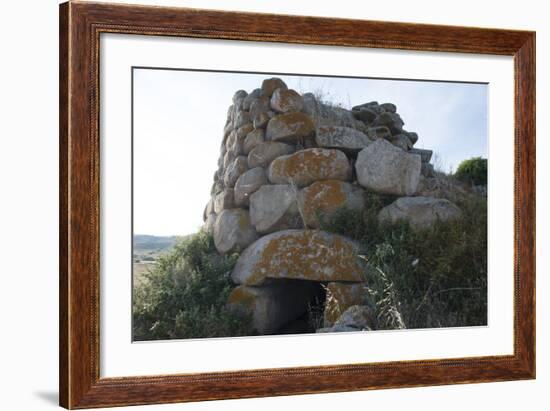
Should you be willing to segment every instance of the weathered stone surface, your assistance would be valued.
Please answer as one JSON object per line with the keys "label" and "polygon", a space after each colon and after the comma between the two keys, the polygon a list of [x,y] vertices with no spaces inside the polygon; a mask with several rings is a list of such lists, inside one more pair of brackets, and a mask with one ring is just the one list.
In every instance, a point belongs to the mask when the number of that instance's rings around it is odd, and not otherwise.
{"label": "weathered stone surface", "polygon": [[412,142],[409,139],[405,134],[399,134],[391,137],[389,140],[393,145],[400,148],[404,151],[409,151],[413,146]]}
{"label": "weathered stone surface", "polygon": [[214,213],[214,207],[215,199],[215,195],[211,195],[210,199],[205,208],[203,212],[203,220],[204,222],[207,218],[209,214]]}
{"label": "weathered stone surface", "polygon": [[214,203],[214,212],[217,214],[226,209],[235,208],[234,190],[230,188],[226,188],[221,192],[216,195]]}
{"label": "weathered stone surface", "polygon": [[351,210],[361,210],[364,206],[365,202],[364,197],[364,191],[361,187],[345,182],[337,180],[325,180],[318,181],[299,191],[298,198],[298,204],[303,218],[307,226],[311,228],[319,228],[319,215],[323,217],[330,217],[338,210],[344,207]]}
{"label": "weathered stone surface", "polygon": [[227,170],[230,165],[234,162],[237,157],[237,153],[236,155],[233,151],[226,151],[225,155],[224,153],[223,164],[223,170]]}
{"label": "weathered stone surface", "polygon": [[249,111],[248,110],[250,109],[251,103],[261,95],[261,90],[259,89],[255,89],[243,99],[243,110]]}
{"label": "weathered stone surface", "polygon": [[314,135],[315,131],[315,126],[311,118],[307,114],[300,112],[293,112],[291,113],[276,115],[268,122],[266,130],[266,139],[274,141],[294,142]]}
{"label": "weathered stone surface", "polygon": [[257,232],[263,234],[270,233],[279,230],[283,230],[291,228],[298,228],[302,226],[302,221],[298,209],[295,189],[289,185],[264,185],[250,196],[250,219]]}
{"label": "weathered stone surface", "polygon": [[379,106],[384,110],[384,111],[392,113],[396,113],[397,109],[396,105],[391,103],[384,103]]}
{"label": "weathered stone surface", "polygon": [[352,172],[350,164],[345,154],[341,151],[332,149],[313,148],[299,151],[291,155],[279,157],[272,162],[269,168],[268,175],[270,182],[277,184],[294,184],[299,187],[304,187],[316,181],[321,180],[333,179],[337,180],[348,181],[351,177]]}
{"label": "weathered stone surface", "polygon": [[398,113],[383,112],[373,121],[372,126],[384,126],[388,127],[392,134],[399,134],[403,132],[403,128],[404,122],[401,118]]}
{"label": "weathered stone surface", "polygon": [[403,132],[409,139],[414,146],[418,140],[418,134],[415,132],[410,132],[403,130]]}
{"label": "weathered stone surface", "polygon": [[335,326],[340,326],[351,327],[355,328],[359,330],[371,330],[373,326],[375,319],[375,314],[372,309],[366,306],[362,305],[353,305],[345,310],[343,314],[338,319],[335,324]]}
{"label": "weathered stone surface", "polygon": [[252,149],[248,155],[248,165],[250,169],[259,166],[266,167],[275,159],[282,156],[290,154],[294,152],[294,147],[288,144],[271,141],[266,141],[258,144]]}
{"label": "weathered stone surface", "polygon": [[367,129],[365,134],[372,140],[383,139],[387,139],[388,141],[391,137],[391,134],[390,129],[384,126],[380,126],[378,127],[370,127]]}
{"label": "weathered stone surface", "polygon": [[267,112],[260,112],[259,114],[254,117],[253,124],[256,129],[265,129],[270,119],[271,118]]}
{"label": "weathered stone surface", "polygon": [[359,111],[363,109],[368,109],[372,110],[377,114],[381,114],[383,111],[378,102],[376,101],[372,101],[370,102],[364,103],[360,105],[354,106],[352,107],[352,111]]}
{"label": "weathered stone surface", "polygon": [[421,166],[421,172],[422,176],[427,177],[434,177],[435,175],[435,173],[433,165],[429,163],[422,163]]}
{"label": "weathered stone surface", "polygon": [[253,148],[264,141],[265,137],[265,131],[261,129],[255,129],[249,133],[245,138],[242,146],[243,154],[248,155]]}
{"label": "weathered stone surface", "polygon": [[308,303],[315,298],[319,290],[315,283],[302,281],[296,281],[292,282],[279,282],[279,283],[253,287],[247,286],[237,286],[230,294],[228,300],[228,305],[232,308],[245,311],[251,315],[253,328],[260,334],[272,334],[277,332],[281,327],[298,318],[307,311]]}
{"label": "weathered stone surface", "polygon": [[237,156],[233,162],[227,167],[224,176],[224,183],[226,187],[231,188],[234,186],[237,180],[244,172],[248,170],[247,160],[247,156]]}
{"label": "weathered stone surface", "polygon": [[337,148],[345,151],[358,152],[372,142],[365,134],[355,129],[349,127],[335,126],[322,126],[318,128],[317,127],[315,141],[319,147],[332,148]]}
{"label": "weathered stone surface", "polygon": [[419,180],[421,168],[421,160],[419,155],[413,154],[409,154],[394,146],[386,140],[378,139],[360,152],[355,165],[358,181],[363,187],[380,193],[409,196],[415,194]]}
{"label": "weathered stone surface", "polygon": [[352,112],[356,119],[360,120],[366,123],[370,123],[374,121],[374,120],[377,116],[377,113],[372,110],[368,108],[361,108],[360,110],[352,111]]}
{"label": "weathered stone surface", "polygon": [[271,97],[277,88],[286,89],[288,88],[286,84],[279,78],[274,78],[276,77],[272,78],[271,78],[263,80],[261,88],[261,95],[264,96]]}
{"label": "weathered stone surface", "polygon": [[234,193],[235,204],[238,206],[248,206],[250,195],[259,189],[263,185],[268,183],[265,170],[261,167],[256,167],[247,171],[239,177],[235,184]]}
{"label": "weathered stone surface", "polygon": [[270,110],[270,98],[265,96],[260,97],[256,98],[251,102],[249,113],[253,122],[261,113],[268,113]]}
{"label": "weathered stone surface", "polygon": [[415,148],[412,148],[410,151],[411,154],[417,154],[421,156],[421,161],[424,163],[429,163],[433,154],[433,151],[431,150]]}
{"label": "weathered stone surface", "polygon": [[217,215],[213,213],[208,214],[208,215],[204,224],[204,228],[205,232],[210,233],[208,234],[213,234]]}
{"label": "weathered stone surface", "polygon": [[245,90],[239,90],[235,92],[234,95],[232,99],[233,103],[234,103],[239,100],[242,99],[246,98],[248,94]]}
{"label": "weathered stone surface", "polygon": [[246,111],[241,110],[236,113],[233,123],[234,130],[235,129],[236,129],[247,123],[251,122],[250,114]]}
{"label": "weathered stone surface", "polygon": [[236,136],[239,141],[242,142],[247,135],[254,130],[254,127],[252,123],[245,123],[245,124],[236,129]]}
{"label": "weathered stone surface", "polygon": [[258,236],[253,226],[251,225],[248,211],[240,208],[234,208],[236,209],[224,210],[217,216],[214,226],[214,232],[213,234],[215,246],[218,252],[222,254],[233,252],[238,252],[246,248],[256,240]]}
{"label": "weathered stone surface", "polygon": [[326,289],[326,294],[324,318],[324,326],[327,327],[333,326],[340,317],[350,306],[365,304],[368,290],[366,283],[352,283],[332,282],[327,284]]}
{"label": "weathered stone surface", "polygon": [[271,108],[275,111],[281,113],[287,113],[295,111],[301,111],[303,108],[303,104],[304,104],[302,96],[294,90],[290,89],[278,88],[274,92],[271,98],[270,103]]}
{"label": "weathered stone surface", "polygon": [[357,255],[358,247],[355,243],[345,237],[317,230],[284,230],[264,236],[247,248],[240,256],[232,273],[233,281],[238,284],[251,285],[261,285],[269,279],[297,279],[315,281],[362,281],[364,267]]}
{"label": "weathered stone surface", "polygon": [[423,229],[431,227],[438,221],[445,222],[459,218],[462,214],[461,210],[455,204],[448,200],[439,198],[425,197],[401,197],[393,203],[385,207],[379,212],[378,216],[379,222],[389,222],[394,223],[400,220],[408,221],[413,229]]}
{"label": "weathered stone surface", "polygon": [[233,130],[234,129],[232,119],[230,122],[225,125],[223,133],[223,139],[225,140],[228,136]]}

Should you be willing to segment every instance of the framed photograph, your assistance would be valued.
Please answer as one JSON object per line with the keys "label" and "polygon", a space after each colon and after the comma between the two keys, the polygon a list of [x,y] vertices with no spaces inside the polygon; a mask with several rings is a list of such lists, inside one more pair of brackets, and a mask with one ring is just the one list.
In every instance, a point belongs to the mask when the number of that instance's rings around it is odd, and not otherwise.
{"label": "framed photograph", "polygon": [[69,409],[528,379],[535,378],[535,32],[199,10],[195,9],[70,2],[60,5],[60,405]]}

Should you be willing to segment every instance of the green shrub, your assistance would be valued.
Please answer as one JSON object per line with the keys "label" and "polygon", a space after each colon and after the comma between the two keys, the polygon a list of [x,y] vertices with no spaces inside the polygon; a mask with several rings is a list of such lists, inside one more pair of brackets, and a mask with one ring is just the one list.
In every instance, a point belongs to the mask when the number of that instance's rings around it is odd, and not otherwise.
{"label": "green shrub", "polygon": [[458,167],[456,173],[454,174],[457,179],[466,183],[476,185],[487,185],[487,159],[479,157],[475,157],[467,160],[462,161]]}
{"label": "green shrub", "polygon": [[380,209],[387,201],[369,192],[366,210],[360,213],[343,209],[330,219],[323,219],[321,225],[322,229],[351,237],[359,243],[361,250],[361,258],[366,260],[366,273],[369,291],[365,298],[365,304],[371,306],[377,313],[376,329],[421,328],[486,325],[487,321],[487,221],[486,200],[482,197],[471,197],[458,204],[462,209],[463,217],[457,221],[436,224],[430,229],[415,231],[406,223],[379,224],[376,217]]}
{"label": "green shrub", "polygon": [[238,256],[222,256],[217,253],[211,236],[201,231],[176,245],[174,250],[160,257],[157,265],[145,274],[146,278],[140,285],[135,287],[133,297],[133,330],[134,340],[147,340],[170,339],[224,337],[251,334],[250,319],[243,314],[226,308],[227,298],[232,288],[230,273]]}

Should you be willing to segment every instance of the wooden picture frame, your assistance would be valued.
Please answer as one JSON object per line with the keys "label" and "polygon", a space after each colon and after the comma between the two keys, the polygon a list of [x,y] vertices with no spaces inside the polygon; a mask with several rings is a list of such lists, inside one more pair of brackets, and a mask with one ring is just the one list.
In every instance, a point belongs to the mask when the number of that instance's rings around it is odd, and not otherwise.
{"label": "wooden picture frame", "polygon": [[[60,405],[69,409],[299,394],[527,379],[535,378],[535,32],[413,24],[199,10],[193,9],[70,2],[60,5],[60,335]],[[451,359],[407,361],[378,363],[170,375],[146,377],[100,378],[99,365],[99,232],[99,50],[101,33],[124,33],[128,34],[278,42],[444,52],[476,53],[513,56],[515,76],[515,138],[514,339],[514,355]]]}

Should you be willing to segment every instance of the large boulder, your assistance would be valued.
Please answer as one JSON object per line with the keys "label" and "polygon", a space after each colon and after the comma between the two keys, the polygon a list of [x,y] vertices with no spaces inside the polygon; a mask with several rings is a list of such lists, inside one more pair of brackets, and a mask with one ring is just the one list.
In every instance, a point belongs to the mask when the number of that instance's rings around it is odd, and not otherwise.
{"label": "large boulder", "polygon": [[258,117],[262,114],[268,113],[270,110],[270,98],[263,96],[253,100],[250,106],[249,112],[251,121],[255,122]]}
{"label": "large boulder", "polygon": [[236,114],[233,121],[233,125],[234,129],[236,129],[246,124],[251,122],[250,114],[246,111],[242,110],[239,110]]}
{"label": "large boulder", "polygon": [[322,126],[317,128],[315,140],[319,147],[330,148],[337,148],[345,151],[356,152],[360,151],[373,141],[363,133],[353,128],[340,126]]}
{"label": "large boulder", "polygon": [[307,226],[311,228],[319,228],[319,216],[325,217],[329,217],[334,214],[337,210],[344,208],[352,210],[360,210],[364,208],[364,191],[361,187],[345,182],[337,180],[324,180],[315,182],[301,190],[298,195],[298,206]]}
{"label": "large boulder", "polygon": [[315,126],[311,118],[307,114],[300,112],[292,112],[290,113],[277,115],[270,119],[267,125],[266,132],[266,140],[289,142],[295,142],[306,138],[311,137],[315,134]]}
{"label": "large boulder", "polygon": [[295,111],[301,111],[303,107],[303,97],[294,90],[291,89],[277,88],[273,94],[270,101],[270,105],[273,110],[279,113],[287,113]]}
{"label": "large boulder", "polygon": [[230,188],[226,188],[215,196],[214,205],[214,213],[218,214],[225,209],[235,208],[235,203],[234,190]]}
{"label": "large boulder", "polygon": [[462,215],[460,208],[450,201],[446,199],[429,197],[403,197],[396,200],[396,201],[380,210],[378,216],[379,222],[389,222],[394,223],[401,220],[407,221],[413,229],[424,229],[432,227],[437,221],[445,222],[457,219]]}
{"label": "large boulder", "polygon": [[302,226],[302,222],[297,205],[296,194],[296,190],[291,185],[264,185],[250,196],[250,214],[251,222],[258,233],[264,234],[291,228],[298,228]]}
{"label": "large boulder", "polygon": [[404,121],[402,119],[397,113],[383,112],[372,122],[372,127],[380,126],[384,126],[388,127],[392,134],[399,134],[403,132]]}
{"label": "large boulder", "polygon": [[431,150],[426,149],[412,148],[410,151],[411,154],[417,154],[421,156],[421,161],[424,163],[429,163],[433,154],[433,151]]}
{"label": "large boulder", "polygon": [[377,113],[371,109],[367,107],[363,107],[358,110],[352,111],[353,115],[359,120],[363,121],[363,122],[368,124],[373,122],[373,120],[377,117]]}
{"label": "large boulder", "polygon": [[217,217],[214,226],[213,234],[215,246],[217,250],[220,254],[224,254],[234,252],[238,252],[244,249],[258,238],[258,236],[253,226],[251,225],[248,211],[244,209],[236,208],[235,209],[223,210]]}
{"label": "large boulder", "polygon": [[225,186],[230,188],[234,186],[237,180],[244,172],[248,170],[248,162],[246,156],[237,156],[234,160],[226,169],[224,176],[224,182]]}
{"label": "large boulder", "polygon": [[261,129],[255,129],[248,134],[245,138],[243,142],[242,148],[243,154],[248,155],[253,148],[264,141],[265,137],[265,131]]}
{"label": "large boulder", "polygon": [[251,93],[244,97],[242,105],[243,110],[249,111],[248,110],[250,109],[251,103],[261,95],[261,91],[260,89],[256,89],[251,92]]}
{"label": "large boulder", "polygon": [[248,206],[249,202],[249,197],[263,185],[268,183],[265,170],[261,167],[256,167],[247,171],[240,176],[237,181],[234,188],[234,204],[238,206]]}
{"label": "large boulder", "polygon": [[260,285],[271,279],[295,279],[324,282],[329,281],[348,281],[355,282],[364,280],[364,267],[358,255],[358,246],[352,241],[342,236],[317,230],[283,230],[264,236],[249,246],[240,256],[232,273],[232,278],[235,283],[247,285]]}
{"label": "large boulder", "polygon": [[248,167],[252,168],[260,166],[262,167],[266,167],[275,159],[281,156],[290,154],[294,152],[294,146],[280,142],[268,141],[257,143],[248,155]]}
{"label": "large boulder", "polygon": [[351,166],[345,154],[341,150],[329,149],[314,148],[299,151],[291,155],[279,157],[272,162],[269,168],[268,175],[270,182],[277,184],[294,184],[299,187],[304,187],[316,181],[330,179],[346,181],[351,179],[352,171]]}
{"label": "large boulder", "polygon": [[247,97],[248,93],[244,90],[239,90],[235,92],[232,99],[233,103],[234,103]]}
{"label": "large boulder", "polygon": [[385,140],[379,139],[374,142],[360,152],[355,165],[358,181],[363,187],[380,193],[407,196],[413,195],[416,191],[419,180],[421,168],[421,159],[419,155],[407,153]]}
{"label": "large boulder", "polygon": [[288,88],[284,81],[279,78],[273,77],[275,78],[271,78],[263,80],[261,87],[261,94],[262,96],[271,97],[275,91],[275,90],[279,89],[283,89],[284,90]]}
{"label": "large boulder", "polygon": [[371,330],[375,321],[375,314],[372,309],[367,306],[363,305],[353,305],[346,309],[336,322],[335,325],[345,326],[352,327],[356,328],[360,330]]}
{"label": "large boulder", "polygon": [[228,304],[230,308],[240,310],[251,315],[253,328],[260,334],[272,334],[278,331],[281,327],[298,318],[307,311],[308,305],[319,293],[319,288],[317,284],[303,281],[296,281],[292,282],[281,282],[260,286],[251,287],[249,286],[237,286],[231,293],[228,298]]}
{"label": "large boulder", "polygon": [[375,127],[368,127],[365,134],[372,140],[383,139],[389,140],[392,136],[390,131],[388,127],[382,126],[379,126]]}
{"label": "large boulder", "polygon": [[353,283],[331,282],[326,285],[326,293],[324,317],[324,326],[329,327],[335,324],[338,319],[350,306],[365,304],[368,293],[368,289],[366,283]]}
{"label": "large boulder", "polygon": [[209,234],[213,234],[216,220],[217,216],[213,213],[209,213],[207,217],[203,226],[204,231],[208,233]]}

